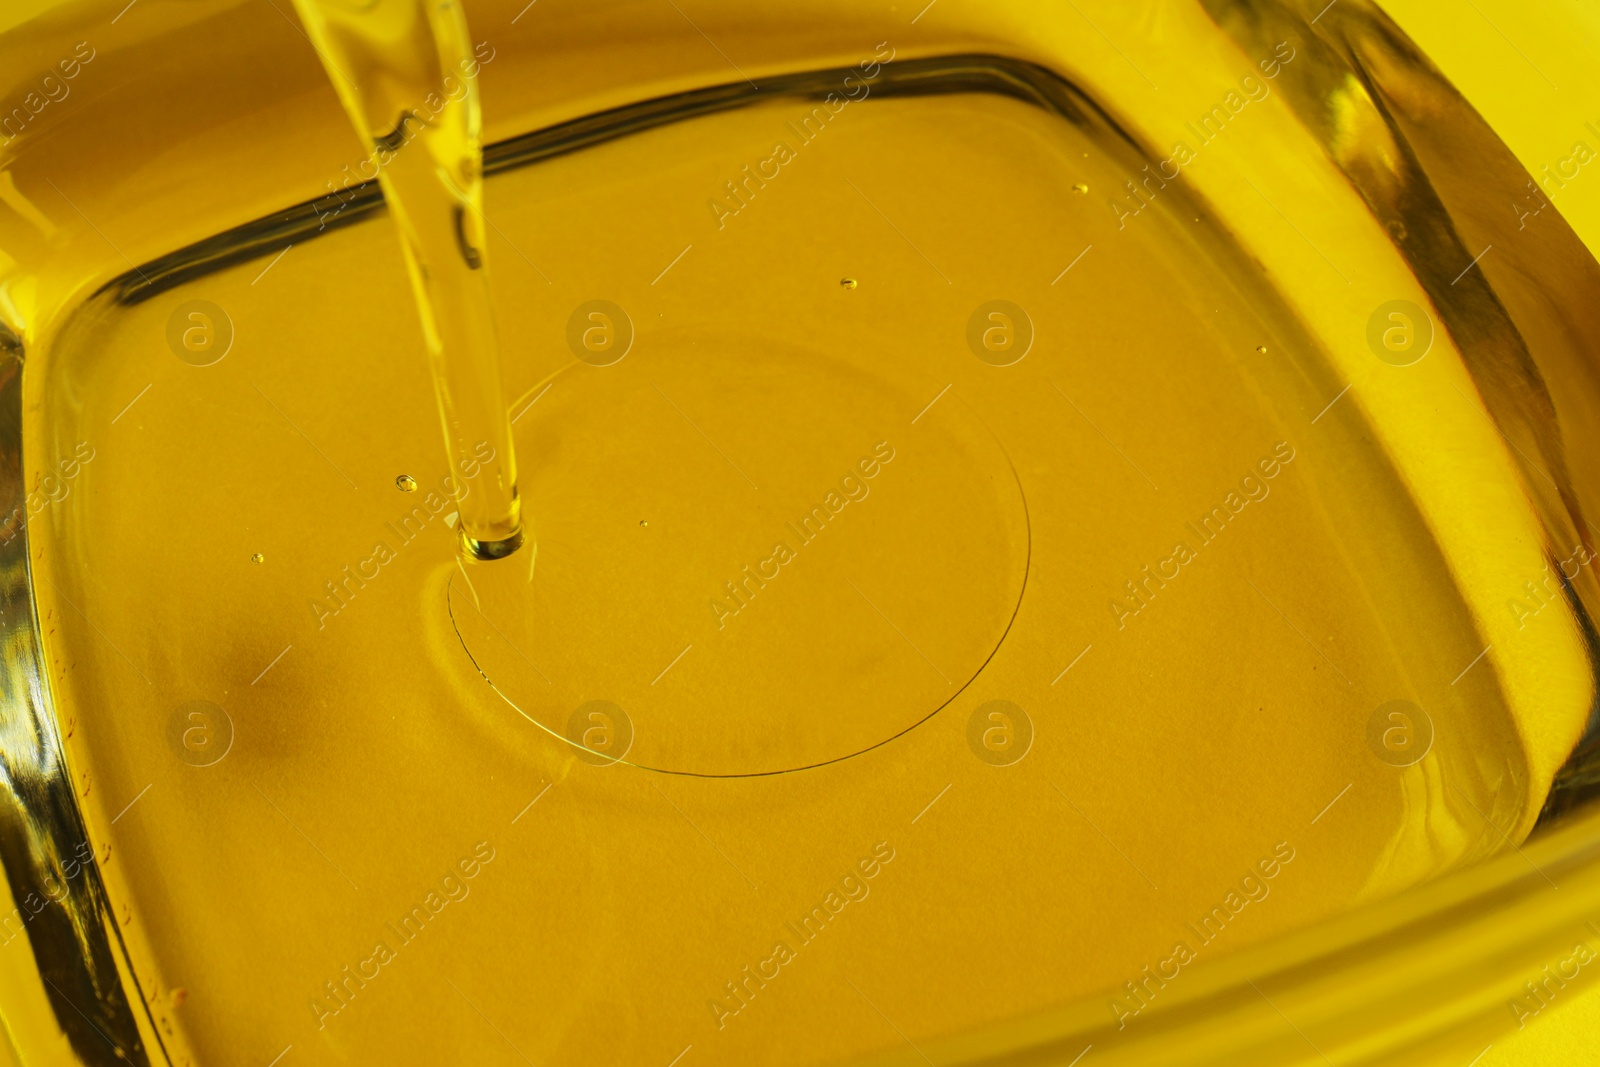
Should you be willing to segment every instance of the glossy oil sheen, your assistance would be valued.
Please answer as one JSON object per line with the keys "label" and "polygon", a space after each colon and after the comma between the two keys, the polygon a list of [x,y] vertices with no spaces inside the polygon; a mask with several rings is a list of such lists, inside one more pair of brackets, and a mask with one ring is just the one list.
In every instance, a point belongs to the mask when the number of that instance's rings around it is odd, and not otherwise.
{"label": "glossy oil sheen", "polygon": [[[1082,998],[1132,1029],[1173,990],[1147,977],[1224,955],[1498,851],[1525,835],[1587,715],[1590,687],[1580,613],[1547,592],[1527,615],[1557,545],[1443,326],[1423,361],[1394,368],[1366,348],[1366,319],[1388,299],[1430,302],[1383,229],[1302,132],[1279,85],[1255,65],[1302,50],[1243,52],[1199,12],[1172,7],[1161,104],[1115,56],[1097,67],[1062,30],[1060,54],[1093,70],[1090,95],[1020,61],[945,57],[992,50],[977,33],[932,46],[819,47],[793,70],[508,144],[483,191],[505,377],[529,510],[541,517],[539,567],[458,565],[447,519],[490,493],[488,471],[447,467],[434,443],[428,345],[414,323],[391,215],[370,203],[323,230],[314,211],[268,245],[257,230],[223,235],[199,268],[125,282],[75,302],[31,369],[37,471],[82,440],[105,443],[34,532],[55,698],[76,717],[73,758],[94,776],[88,818],[124,858],[109,873],[157,1019],[199,1061],[292,1052],[310,1061],[667,1062],[686,1046],[709,1062],[830,1062],[944,1039]],[[227,359],[200,369],[173,357],[164,333],[173,309],[198,298],[225,308],[238,337]],[[1406,769],[1375,758],[1368,723],[1391,700],[1423,705],[1436,728],[1430,754]],[[226,759],[198,769],[173,752],[172,716],[196,698],[225,707],[236,734]],[[568,345],[571,318],[597,299],[624,310],[633,346],[603,367]],[[981,758],[969,724],[996,700],[1021,708],[1033,726],[1027,755],[1006,767]],[[611,766],[574,747],[572,713],[602,699],[628,712],[633,743]],[[968,344],[973,314],[997,298],[1024,310],[1034,339],[1015,363]],[[1131,144],[1128,114],[1190,140],[1194,171],[1129,193],[1170,150]],[[1268,88],[1213,145],[1180,131],[1251,74]],[[1271,145],[1233,197],[1216,195],[1234,157]]]}

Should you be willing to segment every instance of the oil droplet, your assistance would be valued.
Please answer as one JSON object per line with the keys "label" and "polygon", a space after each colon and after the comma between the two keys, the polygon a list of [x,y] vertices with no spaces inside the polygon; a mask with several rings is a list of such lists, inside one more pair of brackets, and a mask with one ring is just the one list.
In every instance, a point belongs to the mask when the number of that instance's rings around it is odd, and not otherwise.
{"label": "oil droplet", "polygon": [[647,520],[640,520],[639,526],[648,528],[649,524]]}
{"label": "oil droplet", "polygon": [[1267,346],[1263,345],[1256,346],[1256,351],[1260,354],[1267,354],[1268,350]]}
{"label": "oil droplet", "polygon": [[412,476],[403,474],[396,478],[396,486],[400,491],[409,493],[415,491],[418,487],[418,483]]}
{"label": "oil droplet", "polygon": [[855,290],[858,286],[858,282],[855,278],[846,277],[841,279],[840,283],[841,287],[847,290]]}
{"label": "oil droplet", "polygon": [[1087,183],[1081,181],[1074,184],[1072,188],[1076,192],[1080,194],[1087,194],[1089,190]]}
{"label": "oil droplet", "polygon": [[264,562],[264,554],[257,552],[250,557],[253,564],[260,564]]}

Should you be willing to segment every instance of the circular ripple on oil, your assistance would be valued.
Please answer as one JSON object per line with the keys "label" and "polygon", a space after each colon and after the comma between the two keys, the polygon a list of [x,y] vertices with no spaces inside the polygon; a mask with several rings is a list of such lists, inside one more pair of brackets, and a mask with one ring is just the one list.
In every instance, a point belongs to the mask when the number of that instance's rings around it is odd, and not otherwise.
{"label": "circular ripple on oil", "polygon": [[995,437],[953,391],[923,412],[938,385],[893,383],[872,372],[861,353],[839,358],[764,341],[661,339],[604,373],[565,374],[517,429],[524,508],[538,551],[469,568],[472,590],[454,582],[449,606],[466,651],[503,697],[554,735],[565,738],[571,709],[601,697],[627,709],[634,735],[626,763],[668,771],[717,776],[768,774],[834,762],[877,746],[917,726],[956,698],[995,654],[1017,612],[1027,573],[1030,532],[1019,482]]}

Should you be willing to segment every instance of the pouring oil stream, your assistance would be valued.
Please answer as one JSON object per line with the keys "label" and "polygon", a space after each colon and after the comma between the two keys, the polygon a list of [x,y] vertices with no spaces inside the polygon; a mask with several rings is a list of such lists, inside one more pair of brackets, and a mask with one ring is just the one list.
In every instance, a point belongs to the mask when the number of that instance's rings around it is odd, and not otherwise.
{"label": "pouring oil stream", "polygon": [[[477,559],[497,559],[513,554],[524,541],[510,423],[504,402],[484,236],[480,102],[465,16],[457,0],[293,0],[304,25],[357,134],[371,155],[388,208],[398,228],[429,355],[451,471],[482,467],[479,488],[460,501],[459,533],[463,552]],[[422,107],[429,96],[446,101],[442,108]]]}

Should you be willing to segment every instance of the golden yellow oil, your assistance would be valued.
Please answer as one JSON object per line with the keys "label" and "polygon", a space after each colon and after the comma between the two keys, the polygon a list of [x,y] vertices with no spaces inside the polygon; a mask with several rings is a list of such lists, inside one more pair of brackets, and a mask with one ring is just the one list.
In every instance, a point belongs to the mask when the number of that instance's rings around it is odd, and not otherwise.
{"label": "golden yellow oil", "polygon": [[[334,190],[260,224],[214,203],[186,249],[132,243],[89,285],[82,255],[55,259],[26,296],[42,349],[29,370],[28,464],[36,479],[84,441],[94,450],[31,531],[56,701],[69,712],[91,828],[116,844],[107,873],[150,1013],[172,1048],[199,1061],[399,1062],[826,1062],[902,1051],[1094,995],[1115,1028],[1137,1028],[1190,967],[1504,849],[1527,834],[1592,700],[1583,617],[1550,569],[1587,574],[1587,542],[1555,545],[1446,328],[1383,230],[1296,127],[1279,80],[1311,60],[1298,40],[1246,54],[1196,9],[1171,5],[1139,68],[1087,48],[1043,8],[1015,8],[1083,69],[1084,92],[956,17],[956,30],[856,16],[760,49],[735,33],[675,74],[640,61],[645,38],[619,32],[580,57],[636,79],[622,98],[599,73],[557,107],[531,100],[574,70],[598,16],[570,10],[516,45],[453,40],[437,54],[473,56],[486,109],[508,99],[477,203],[468,124],[440,120],[457,201],[441,212],[436,175],[401,151],[372,188]],[[341,117],[300,28],[243,4],[209,22],[290,61],[328,145]],[[510,536],[516,520],[515,448],[539,551],[476,567],[459,561],[452,526]],[[309,187],[292,128],[273,128],[241,204]],[[649,49],[706,48],[698,25],[667,10]],[[328,66],[390,63],[314,26]],[[439,72],[394,80],[368,134]],[[504,34],[545,12],[515,3],[473,19]],[[497,265],[447,281],[463,244]],[[1138,143],[1129,111],[1186,147]],[[1261,169],[1217,195],[1254,149]]]}
{"label": "golden yellow oil", "polygon": [[471,501],[462,500],[459,524],[463,546],[473,557],[491,559],[511,554],[523,541],[514,452],[504,403],[488,276],[482,196],[481,120],[476,85],[478,69],[459,4],[451,0],[303,0],[296,8],[358,137],[369,150],[367,177],[379,183],[400,238],[433,371],[449,459],[462,475],[487,463],[487,474]]}

